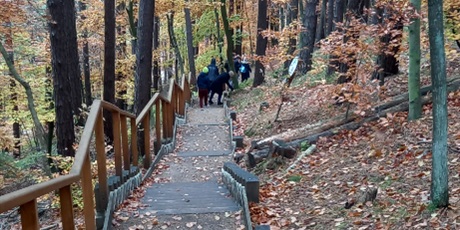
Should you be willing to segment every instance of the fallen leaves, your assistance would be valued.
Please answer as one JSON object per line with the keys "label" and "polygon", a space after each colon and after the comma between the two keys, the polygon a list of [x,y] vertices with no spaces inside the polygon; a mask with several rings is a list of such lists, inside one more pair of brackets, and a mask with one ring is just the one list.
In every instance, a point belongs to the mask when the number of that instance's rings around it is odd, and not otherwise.
{"label": "fallen leaves", "polygon": [[187,225],[186,226],[189,228],[191,228],[197,224],[197,222],[189,222],[185,224]]}
{"label": "fallen leaves", "polygon": [[[429,182],[431,175],[431,104],[424,106],[422,119],[412,122],[407,122],[407,112],[392,113],[374,122],[366,123],[354,131],[338,131],[335,136],[320,138],[317,142],[317,151],[301,160],[301,164],[286,175],[302,175],[301,183],[293,183],[280,177],[284,173],[282,168],[277,172],[270,171],[260,176],[261,182],[260,192],[261,202],[257,204],[251,204],[252,221],[259,224],[266,224],[283,229],[309,229],[313,227],[320,229],[394,229],[402,226],[406,229],[427,229],[446,228],[455,229],[460,222],[460,159],[456,153],[460,147],[460,91],[449,94],[449,143],[450,197],[451,205],[445,214],[431,215],[432,211],[428,207],[430,200]],[[246,107],[239,107],[238,119],[233,124],[238,135],[246,134],[245,144],[253,139],[262,138],[291,129],[324,120],[342,112],[337,106],[330,111],[330,103],[323,100],[319,104],[313,100],[320,98],[318,91],[326,91],[327,87],[322,86],[317,88],[298,89],[302,87],[290,89],[289,96],[295,95],[296,101],[283,106],[280,121],[267,128],[274,116],[280,97],[274,97],[268,88],[262,88],[263,99],[256,100],[254,90],[243,92],[243,99],[237,96],[236,103],[246,103]],[[378,195],[374,202],[356,203],[352,198],[356,197],[369,187],[378,188]],[[384,94],[395,95],[405,92],[404,85],[395,83],[407,76],[398,76],[394,79],[389,79]],[[274,106],[264,109],[263,114],[258,114],[257,110],[261,100],[265,101]],[[300,110],[299,105],[309,105]],[[424,79],[424,84],[430,83]]]}

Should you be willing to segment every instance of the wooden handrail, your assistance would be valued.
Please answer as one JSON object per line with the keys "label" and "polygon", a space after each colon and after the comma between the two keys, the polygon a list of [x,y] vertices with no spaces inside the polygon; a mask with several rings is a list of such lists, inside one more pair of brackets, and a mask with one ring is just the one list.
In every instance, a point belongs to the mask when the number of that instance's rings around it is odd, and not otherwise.
{"label": "wooden handrail", "polygon": [[63,175],[48,181],[26,187],[17,191],[0,196],[0,213],[7,211],[13,208],[21,205],[25,203],[33,200],[43,195],[57,190],[61,188],[76,182],[79,180],[79,175],[71,174],[67,175]]}
{"label": "wooden handrail", "polygon": [[[155,93],[137,117],[132,113],[120,109],[116,106],[106,101],[94,100],[77,149],[72,167],[68,174],[40,183],[0,196],[0,214],[16,207],[21,207],[21,217],[23,229],[39,229],[37,210],[37,198],[49,193],[59,191],[60,197],[62,221],[64,230],[74,228],[73,205],[71,193],[71,185],[80,181],[83,194],[84,208],[83,212],[85,220],[86,229],[95,229],[94,191],[92,177],[90,157],[89,153],[93,135],[96,137],[95,146],[98,169],[99,195],[103,203],[103,207],[107,205],[108,194],[106,158],[102,110],[110,111],[113,116],[115,164],[116,176],[122,176],[122,170],[130,170],[130,165],[137,166],[138,155],[137,148],[137,138],[144,138],[147,142],[144,151],[150,153],[150,113],[152,106],[156,107],[155,120],[155,132],[157,143],[161,143],[162,135],[167,138],[172,137],[174,125],[174,112],[185,115],[185,104],[190,98],[190,76],[181,78],[179,83],[171,79],[166,97]],[[143,137],[137,137],[137,126],[142,125],[149,128]],[[144,168],[152,167],[150,154],[146,154],[144,161]],[[129,143],[128,126],[131,130],[131,140]],[[130,127],[126,123],[130,121]]]}
{"label": "wooden handrail", "polygon": [[155,93],[151,98],[144,108],[143,109],[136,118],[136,125],[142,124],[141,123],[142,121],[153,105],[161,98],[162,98],[159,93]]}

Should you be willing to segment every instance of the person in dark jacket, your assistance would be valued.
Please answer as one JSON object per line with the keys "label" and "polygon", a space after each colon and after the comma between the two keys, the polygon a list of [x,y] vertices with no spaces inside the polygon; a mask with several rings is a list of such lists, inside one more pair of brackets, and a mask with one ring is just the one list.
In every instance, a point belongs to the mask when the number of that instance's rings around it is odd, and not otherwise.
{"label": "person in dark jacket", "polygon": [[235,74],[238,76],[240,72],[241,63],[241,59],[239,55],[235,55],[234,59],[233,59],[235,71]]}
{"label": "person in dark jacket", "polygon": [[249,64],[245,59],[241,64],[239,69],[241,73],[241,79],[242,79],[241,81],[243,82],[247,80],[248,78],[249,80],[250,74],[252,71]]}
{"label": "person in dark jacket", "polygon": [[230,72],[225,72],[219,75],[216,80],[212,82],[210,87],[211,91],[211,95],[209,99],[209,104],[213,105],[213,101],[212,100],[215,93],[219,94],[218,95],[218,105],[222,105],[221,98],[222,98],[222,94],[224,90],[224,85],[226,84],[233,92],[233,87],[230,83],[230,78],[234,76],[234,72],[232,71],[228,71]]}
{"label": "person in dark jacket", "polygon": [[219,75],[219,70],[216,64],[216,59],[212,57],[210,65],[207,66],[209,72],[208,73],[208,77],[211,82],[215,80]]}
{"label": "person in dark jacket", "polygon": [[209,71],[207,67],[204,67],[201,73],[198,75],[197,80],[197,84],[199,100],[200,108],[203,108],[203,104],[206,106],[208,106],[208,97],[209,89],[211,82],[208,77],[208,73]]}

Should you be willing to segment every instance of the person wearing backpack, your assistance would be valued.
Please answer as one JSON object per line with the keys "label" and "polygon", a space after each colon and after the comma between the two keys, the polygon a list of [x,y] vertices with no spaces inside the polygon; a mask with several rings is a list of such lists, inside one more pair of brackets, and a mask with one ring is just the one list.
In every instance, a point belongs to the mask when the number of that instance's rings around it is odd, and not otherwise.
{"label": "person wearing backpack", "polygon": [[209,72],[208,73],[208,77],[211,82],[213,82],[219,76],[219,72],[218,68],[216,64],[216,59],[212,57],[210,65],[207,66]]}
{"label": "person wearing backpack", "polygon": [[241,64],[239,70],[241,73],[241,82],[243,82],[247,80],[248,78],[249,80],[250,74],[252,71],[249,64],[245,59]]}
{"label": "person wearing backpack", "polygon": [[208,77],[208,73],[209,71],[207,67],[204,67],[201,73],[198,75],[197,80],[197,86],[198,90],[199,102],[200,108],[203,108],[203,104],[206,106],[208,106],[208,95],[209,91],[208,91],[211,84],[211,82]]}

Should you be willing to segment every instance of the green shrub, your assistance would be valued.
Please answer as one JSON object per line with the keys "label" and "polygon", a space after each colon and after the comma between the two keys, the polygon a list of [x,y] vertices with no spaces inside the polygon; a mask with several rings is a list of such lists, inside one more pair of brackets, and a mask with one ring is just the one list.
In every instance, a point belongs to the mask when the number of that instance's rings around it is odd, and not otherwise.
{"label": "green shrub", "polygon": [[303,141],[302,143],[301,141],[300,147],[301,151],[303,151],[307,150],[310,146],[309,142],[305,141]]}

